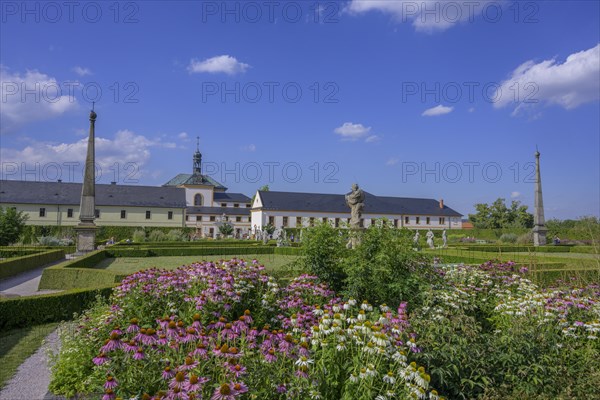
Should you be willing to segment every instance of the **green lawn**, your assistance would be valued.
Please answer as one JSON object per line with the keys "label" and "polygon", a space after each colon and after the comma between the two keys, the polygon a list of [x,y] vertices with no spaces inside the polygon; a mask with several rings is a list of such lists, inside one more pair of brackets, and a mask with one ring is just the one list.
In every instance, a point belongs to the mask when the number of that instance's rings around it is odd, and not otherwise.
{"label": "green lawn", "polygon": [[95,268],[104,269],[119,274],[130,274],[145,269],[155,267],[159,268],[172,269],[185,265],[205,260],[214,261],[221,259],[242,258],[246,260],[251,260],[255,258],[266,267],[267,270],[272,271],[281,270],[283,266],[297,260],[299,256],[266,254],[255,255],[251,254],[243,254],[235,256],[171,256],[149,257],[123,257],[106,259],[99,263]]}
{"label": "green lawn", "polygon": [[0,388],[4,387],[24,360],[34,353],[40,346],[44,338],[49,334],[58,326],[57,322],[31,327],[11,330],[0,333]]}
{"label": "green lawn", "polygon": [[502,252],[488,252],[448,248],[446,249],[423,249],[424,253],[444,257],[444,255],[451,256],[458,256],[463,257],[466,262],[472,259],[480,260],[499,259],[505,261],[511,260],[512,261],[526,263],[564,263],[566,267],[571,266],[575,268],[598,268],[600,265],[600,255],[595,254],[575,253],[550,253]]}

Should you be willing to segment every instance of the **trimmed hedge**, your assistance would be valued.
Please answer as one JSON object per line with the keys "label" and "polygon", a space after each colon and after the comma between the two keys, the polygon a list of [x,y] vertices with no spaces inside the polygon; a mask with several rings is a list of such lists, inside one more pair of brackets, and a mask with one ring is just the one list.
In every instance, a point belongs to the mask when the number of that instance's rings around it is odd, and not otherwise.
{"label": "trimmed hedge", "polygon": [[40,253],[46,251],[42,249],[39,249],[41,250],[20,248],[8,249],[0,248],[0,258],[6,258],[21,257],[27,255],[35,254]]}
{"label": "trimmed hedge", "polygon": [[135,249],[133,248],[120,248],[112,247],[104,250],[108,257],[142,257],[165,256],[193,256],[216,255],[258,254],[273,254],[274,248],[262,246],[254,246],[244,247],[240,246],[228,247],[209,247],[204,246],[200,247],[180,247],[176,248],[172,247],[144,248]]}
{"label": "trimmed hedge", "polygon": [[241,240],[226,240],[203,240],[187,242],[185,241],[174,241],[152,242],[143,242],[127,243],[121,242],[114,245],[119,248],[124,247],[139,248],[146,247],[150,248],[163,247],[231,247],[239,246],[243,247],[254,246],[259,246],[263,243],[259,241]]}
{"label": "trimmed hedge", "polygon": [[98,295],[106,298],[111,294],[113,285],[101,288],[85,289],[79,289],[53,294],[30,296],[4,299],[0,299],[0,330],[5,330],[24,327],[46,323],[72,319],[74,313],[80,313],[91,306],[95,302]]}
{"label": "trimmed hedge", "polygon": [[56,268],[52,267],[44,270],[39,285],[39,289],[46,289],[59,290],[83,288],[95,288],[105,286],[113,285],[120,282],[124,276],[102,269],[86,268]]}
{"label": "trimmed hedge", "polygon": [[44,265],[64,258],[65,254],[63,250],[52,250],[50,251],[42,252],[8,259],[0,262],[0,279],[5,278],[40,267]]}

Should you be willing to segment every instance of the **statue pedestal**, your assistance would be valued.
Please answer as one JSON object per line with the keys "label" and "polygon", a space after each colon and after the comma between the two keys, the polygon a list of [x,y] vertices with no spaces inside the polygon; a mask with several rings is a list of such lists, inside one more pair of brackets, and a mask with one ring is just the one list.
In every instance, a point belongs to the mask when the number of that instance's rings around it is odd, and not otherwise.
{"label": "statue pedestal", "polygon": [[365,228],[350,228],[350,233],[348,242],[346,246],[349,249],[353,249],[360,245],[361,241],[360,234],[364,229]]}
{"label": "statue pedestal", "polygon": [[96,225],[82,225],[80,224],[74,228],[76,235],[76,250],[77,254],[84,254],[95,250],[96,231],[97,229]]}
{"label": "statue pedestal", "polygon": [[533,229],[533,234],[534,246],[542,246],[547,244],[546,234],[547,234],[548,229],[544,226],[536,225]]}

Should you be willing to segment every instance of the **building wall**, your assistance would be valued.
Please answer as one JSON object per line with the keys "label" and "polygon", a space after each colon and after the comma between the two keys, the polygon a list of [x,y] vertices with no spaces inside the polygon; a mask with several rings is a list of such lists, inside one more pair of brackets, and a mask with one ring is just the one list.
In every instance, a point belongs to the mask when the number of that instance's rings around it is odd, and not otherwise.
{"label": "building wall", "polygon": [[[184,227],[184,209],[180,208],[144,207],[108,206],[96,206],[96,209],[100,211],[100,217],[95,219],[95,223],[100,226],[147,226]],[[56,225],[73,226],[79,224],[79,206],[69,205],[27,204],[9,204],[3,203],[2,207],[16,207],[18,211],[22,211],[28,216],[27,225]],[[45,208],[45,216],[40,218],[40,208]],[[127,218],[121,219],[121,210],[125,210]],[[72,209],[73,213],[71,218],[68,217],[68,209]],[[168,220],[168,213],[170,210],[173,214],[172,219]],[[146,211],[150,211],[150,219],[146,219]]]}
{"label": "building wall", "polygon": [[187,187],[186,185],[185,190],[186,198],[186,202],[187,206],[194,206],[194,198],[197,193],[201,194],[203,198],[203,202],[202,206],[209,207],[213,207],[213,188],[208,186],[204,187]]}
{"label": "building wall", "polygon": [[[331,223],[335,223],[335,219],[339,217],[340,226],[343,221],[348,222],[351,213],[302,212],[296,211],[251,210],[251,226],[259,229],[268,224],[270,220],[274,222],[274,226],[279,229],[283,226],[287,228],[297,228],[297,217],[302,218],[301,225],[305,227],[310,225],[310,218],[314,218],[314,222],[321,221],[325,218]],[[362,215],[364,228],[369,227],[374,219],[385,218],[391,221],[395,221],[398,228],[404,227],[411,229],[461,229],[462,223],[460,217],[445,217],[442,224],[439,220],[440,216],[412,216],[388,214],[384,215],[378,214],[369,214],[367,213]],[[405,217],[409,217],[409,223],[405,224]],[[287,225],[284,226],[284,217],[287,217]],[[419,217],[419,224],[416,223],[417,217]],[[431,218],[427,225],[427,217]]]}

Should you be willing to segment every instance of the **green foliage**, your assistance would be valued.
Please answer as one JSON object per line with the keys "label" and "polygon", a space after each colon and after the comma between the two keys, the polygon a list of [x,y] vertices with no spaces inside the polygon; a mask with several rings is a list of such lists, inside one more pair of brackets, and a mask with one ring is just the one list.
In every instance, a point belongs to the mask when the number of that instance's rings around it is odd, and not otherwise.
{"label": "green foliage", "polygon": [[145,242],[146,240],[146,234],[145,230],[141,229],[137,229],[139,230],[134,231],[132,235],[132,239],[133,241],[138,243]]}
{"label": "green foliage", "polygon": [[4,299],[0,299],[0,330],[4,330],[13,328],[30,326],[50,322],[54,322],[72,319],[74,313],[80,313],[94,304],[98,295],[105,297],[109,296],[112,290],[112,286],[110,287],[87,289],[77,289],[59,293],[22,297]]}
{"label": "green foliage", "polygon": [[557,236],[561,239],[561,243],[567,240],[588,241],[591,244],[595,243],[596,245],[600,244],[600,222],[597,217],[589,216],[574,220],[563,220],[551,219],[545,222],[548,229],[547,235],[550,240],[555,236]]}
{"label": "green foliage", "polygon": [[189,239],[188,237],[182,230],[178,229],[171,229],[167,234],[167,241],[186,241]]}
{"label": "green foliage", "polygon": [[232,224],[229,222],[223,222],[218,228],[220,233],[226,237],[232,234],[234,230],[233,224]]}
{"label": "green foliage", "polygon": [[343,263],[344,270],[347,275],[345,292],[349,297],[365,299],[374,304],[387,304],[391,306],[396,306],[401,302],[408,301],[411,306],[420,303],[420,295],[435,277],[426,257],[420,253],[413,250],[412,235],[410,231],[396,229],[378,220],[361,234],[361,241],[357,248],[349,252]]}
{"label": "green foliage", "polygon": [[52,251],[39,252],[32,254],[11,258],[6,260],[0,261],[0,279],[16,275],[42,266],[49,263],[62,259],[65,255],[63,250],[50,250]]}
{"label": "green foliage", "polygon": [[21,236],[24,230],[25,224],[28,218],[22,211],[18,211],[14,208],[10,207],[5,209],[0,206],[0,246],[5,246],[17,242]]}
{"label": "green foliage", "polygon": [[347,252],[346,245],[347,238],[340,230],[333,227],[328,223],[317,223],[315,226],[303,229],[302,253],[305,270],[315,275],[329,284],[332,289],[338,291],[342,289],[344,280],[346,278],[341,261],[345,257]]}
{"label": "green foliage", "polygon": [[149,233],[148,237],[148,241],[154,242],[158,242],[167,241],[167,235],[163,232],[159,230],[153,230]]}
{"label": "green foliage", "polygon": [[500,242],[505,243],[516,243],[518,238],[518,237],[516,234],[512,233],[506,233],[502,235],[501,235],[499,239]]}
{"label": "green foliage", "polygon": [[263,226],[262,230],[268,234],[268,235],[272,235],[276,229],[275,226],[271,225],[272,224],[268,224],[264,226]]}
{"label": "green foliage", "polygon": [[507,207],[503,198],[499,198],[490,205],[483,203],[475,204],[476,214],[469,214],[469,219],[476,228],[490,229],[515,228],[533,228],[533,215],[527,212],[528,207],[515,200],[512,201],[510,207]]}

